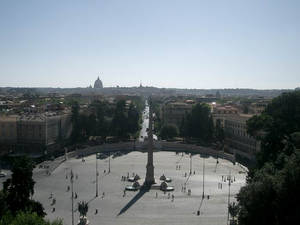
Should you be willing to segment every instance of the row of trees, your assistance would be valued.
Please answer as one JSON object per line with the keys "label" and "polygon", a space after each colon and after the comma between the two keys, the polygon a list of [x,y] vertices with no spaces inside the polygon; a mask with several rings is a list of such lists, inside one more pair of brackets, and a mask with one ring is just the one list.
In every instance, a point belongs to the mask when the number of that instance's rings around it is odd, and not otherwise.
{"label": "row of trees", "polygon": [[249,133],[255,137],[261,140],[261,150],[257,155],[257,163],[256,167],[248,173],[247,182],[246,186],[242,187],[237,196],[238,204],[238,221],[240,225],[249,225],[255,224],[262,225],[273,224],[277,225],[294,224],[298,224],[300,220],[299,208],[300,196],[299,189],[300,185],[300,91],[296,91],[289,93],[283,94],[272,101],[261,115],[255,116],[248,121],[247,125]]}
{"label": "row of trees", "polygon": [[80,108],[77,102],[74,102],[72,106],[72,115],[73,131],[71,137],[72,142],[74,143],[86,140],[90,136],[100,136],[104,138],[108,136],[116,136],[122,138],[127,138],[136,135],[136,133],[139,129],[140,111],[138,104],[131,103],[127,109],[125,100],[121,100],[117,102],[115,107],[110,106],[107,102],[97,101],[94,102],[89,106],[88,113],[79,113]]}
{"label": "row of trees", "polygon": [[45,213],[42,204],[32,199],[34,192],[34,185],[35,183],[32,177],[32,173],[34,166],[33,162],[27,158],[23,158],[16,159],[13,165],[12,170],[12,174],[11,178],[6,180],[3,185],[3,190],[0,191],[0,225],[24,225],[28,224],[51,225],[62,225],[62,222],[57,220],[52,223],[48,221],[44,220]]}
{"label": "row of trees", "polygon": [[163,139],[167,139],[179,136],[186,138],[194,138],[198,140],[203,143],[209,143],[216,140],[219,141],[223,141],[224,137],[224,132],[221,126],[220,121],[217,121],[215,128],[213,122],[213,121],[209,105],[203,103],[199,103],[193,107],[191,112],[184,117],[182,119],[179,129],[174,125],[166,125],[162,127],[160,131],[160,135]]}

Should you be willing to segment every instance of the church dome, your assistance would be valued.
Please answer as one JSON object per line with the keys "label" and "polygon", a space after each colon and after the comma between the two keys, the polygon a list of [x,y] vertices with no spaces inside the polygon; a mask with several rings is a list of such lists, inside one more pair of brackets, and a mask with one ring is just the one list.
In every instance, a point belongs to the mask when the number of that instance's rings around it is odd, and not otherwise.
{"label": "church dome", "polygon": [[100,77],[98,77],[94,84],[94,88],[103,88],[103,86],[102,81],[98,78]]}

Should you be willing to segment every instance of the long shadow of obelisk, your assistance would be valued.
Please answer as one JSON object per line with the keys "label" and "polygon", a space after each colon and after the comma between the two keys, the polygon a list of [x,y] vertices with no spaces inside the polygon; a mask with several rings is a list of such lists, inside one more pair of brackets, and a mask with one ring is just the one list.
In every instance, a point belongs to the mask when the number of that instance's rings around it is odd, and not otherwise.
{"label": "long shadow of obelisk", "polygon": [[149,188],[151,187],[143,186],[135,196],[121,209],[117,216],[118,216],[124,213],[134,204],[147,192],[151,189]]}

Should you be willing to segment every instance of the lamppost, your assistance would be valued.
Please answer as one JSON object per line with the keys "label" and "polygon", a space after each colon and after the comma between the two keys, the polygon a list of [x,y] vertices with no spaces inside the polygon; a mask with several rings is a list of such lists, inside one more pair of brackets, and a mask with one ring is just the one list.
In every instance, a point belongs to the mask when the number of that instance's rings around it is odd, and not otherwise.
{"label": "lamppost", "polygon": [[197,213],[198,217],[200,215],[200,211],[202,204],[204,200],[204,184],[205,170],[205,159],[203,156],[203,177],[202,184],[203,186],[202,199],[199,206]]}
{"label": "lamppost", "polygon": [[109,154],[109,164],[108,173],[110,173],[110,151]]}
{"label": "lamppost", "polygon": [[202,195],[202,199],[204,199],[204,184],[205,170],[205,159],[203,156],[203,183],[202,181],[203,185],[203,190]]}
{"label": "lamppost", "polygon": [[98,152],[96,155],[96,197],[98,197],[98,178],[99,174],[98,171]]}
{"label": "lamppost", "polygon": [[190,176],[192,173],[192,154],[190,152]]}
{"label": "lamppost", "polygon": [[71,200],[72,204],[72,225],[74,225],[74,200],[73,185],[73,171],[71,170],[70,180],[71,184],[71,190],[72,194],[71,196],[72,202]]}
{"label": "lamppost", "polygon": [[228,181],[229,192],[228,193],[228,205],[227,220],[227,225],[229,225],[229,212],[230,198],[230,188],[232,180],[231,177],[231,169],[229,172],[229,175],[227,179]]}

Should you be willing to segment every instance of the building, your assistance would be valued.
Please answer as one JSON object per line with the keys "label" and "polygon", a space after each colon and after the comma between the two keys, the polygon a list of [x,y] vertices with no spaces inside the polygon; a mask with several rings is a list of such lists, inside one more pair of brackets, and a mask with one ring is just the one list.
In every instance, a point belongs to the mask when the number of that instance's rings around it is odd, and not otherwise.
{"label": "building", "polygon": [[225,119],[224,129],[225,135],[225,150],[233,154],[238,158],[247,162],[255,162],[255,155],[260,149],[260,142],[255,139],[248,134],[247,131],[246,121],[254,115],[244,114],[237,114],[229,116]]}
{"label": "building", "polygon": [[164,125],[168,125],[171,124],[175,125],[179,128],[183,118],[189,113],[192,111],[192,108],[194,104],[194,101],[190,101],[188,100],[185,102],[170,102],[163,105],[161,111],[161,117]]}
{"label": "building", "polygon": [[103,84],[101,80],[100,81],[99,76],[96,81],[94,83],[94,88],[102,89],[103,88]]}
{"label": "building", "polygon": [[215,125],[216,125],[216,121],[219,120],[222,127],[224,128],[226,118],[231,117],[233,115],[237,115],[239,110],[231,106],[213,106],[212,109],[212,116],[214,124]]}
{"label": "building", "polygon": [[7,153],[14,150],[15,149],[11,147],[17,143],[17,121],[18,117],[16,116],[1,116],[0,119],[0,144],[1,146],[0,151],[0,155],[3,154]]}
{"label": "building", "polygon": [[249,107],[249,111],[254,114],[260,114],[265,110],[267,106],[271,101],[272,100],[261,100],[251,103],[251,105]]}
{"label": "building", "polygon": [[18,150],[28,152],[38,152],[40,153],[46,149],[50,149],[54,146],[61,143],[70,137],[72,131],[71,114],[69,113],[60,114],[52,113],[45,113],[41,114],[27,114],[20,116],[10,116],[0,117],[0,143],[1,147],[0,152],[5,153],[5,152]]}

